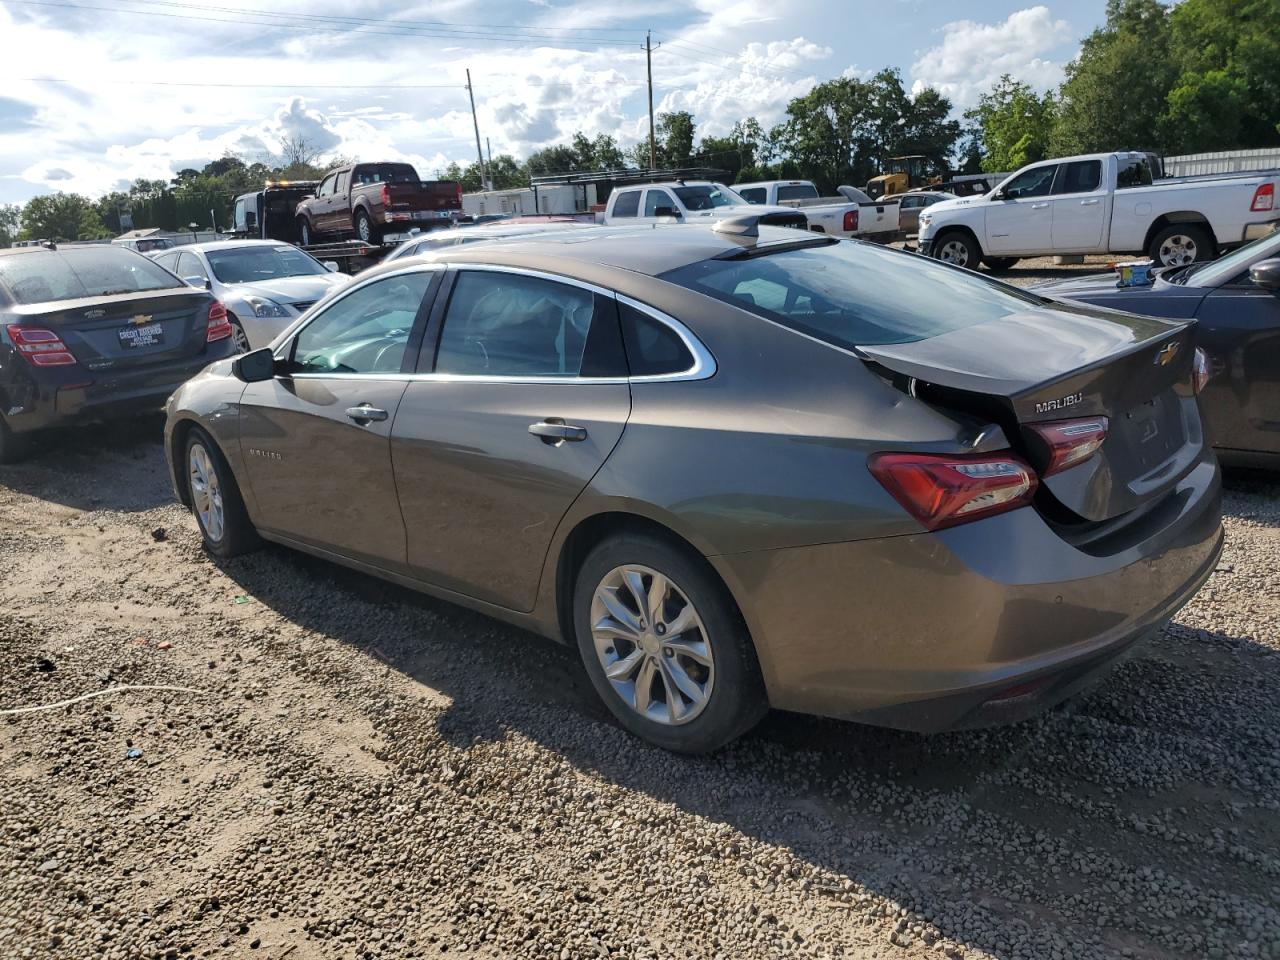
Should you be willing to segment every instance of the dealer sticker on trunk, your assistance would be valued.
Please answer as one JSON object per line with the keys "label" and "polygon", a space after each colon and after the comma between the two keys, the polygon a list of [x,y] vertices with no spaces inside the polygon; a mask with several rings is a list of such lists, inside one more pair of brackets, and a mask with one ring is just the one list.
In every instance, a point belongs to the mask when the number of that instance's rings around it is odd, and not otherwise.
{"label": "dealer sticker on trunk", "polygon": [[118,334],[122,347],[133,349],[150,346],[162,343],[163,339],[163,325],[158,323],[141,326],[131,326],[121,329]]}

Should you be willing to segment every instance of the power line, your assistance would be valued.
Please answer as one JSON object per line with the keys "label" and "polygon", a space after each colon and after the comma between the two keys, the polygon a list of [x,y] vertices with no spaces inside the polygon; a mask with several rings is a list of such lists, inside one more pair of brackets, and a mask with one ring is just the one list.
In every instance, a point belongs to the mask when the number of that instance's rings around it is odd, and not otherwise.
{"label": "power line", "polygon": [[[314,84],[302,82],[284,84],[138,80],[132,79],[105,79],[94,77],[91,82],[95,84],[113,84],[170,87],[252,89],[327,89],[350,90],[377,89],[466,89],[466,83],[440,84],[411,84],[389,83],[361,84]],[[636,88],[644,85],[639,83],[544,81],[522,81],[530,86],[545,87],[561,86],[575,88],[587,87]],[[65,84],[78,84],[86,81],[70,78],[40,77],[11,78],[11,82],[23,82]]]}

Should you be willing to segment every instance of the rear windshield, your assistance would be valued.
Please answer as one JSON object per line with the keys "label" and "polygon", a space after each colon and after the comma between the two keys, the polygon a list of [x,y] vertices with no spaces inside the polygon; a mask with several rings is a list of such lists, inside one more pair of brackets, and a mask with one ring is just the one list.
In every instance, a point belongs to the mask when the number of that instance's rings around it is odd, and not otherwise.
{"label": "rear windshield", "polygon": [[713,297],[839,347],[912,342],[1015,314],[1040,305],[1042,300],[972,273],[924,258],[871,245],[849,242],[839,242],[755,256],[749,259],[701,261],[663,274],[663,279]]}
{"label": "rear windshield", "polygon": [[813,199],[819,196],[818,192],[815,186],[811,184],[803,184],[801,185],[780,185],[777,189],[777,198],[778,202],[793,200]]}
{"label": "rear windshield", "polygon": [[0,282],[16,303],[30,304],[136,292],[185,286],[179,280],[149,259],[131,250],[104,245],[99,247],[70,250],[47,251],[0,257]]}
{"label": "rear windshield", "polygon": [[373,183],[418,183],[419,179],[415,170],[410,164],[390,164],[364,165],[356,168],[354,176],[355,182],[361,185]]}
{"label": "rear windshield", "polygon": [[206,250],[206,257],[215,276],[222,283],[252,282],[292,276],[319,275],[327,273],[326,268],[311,256],[290,246],[250,246],[217,250]]}

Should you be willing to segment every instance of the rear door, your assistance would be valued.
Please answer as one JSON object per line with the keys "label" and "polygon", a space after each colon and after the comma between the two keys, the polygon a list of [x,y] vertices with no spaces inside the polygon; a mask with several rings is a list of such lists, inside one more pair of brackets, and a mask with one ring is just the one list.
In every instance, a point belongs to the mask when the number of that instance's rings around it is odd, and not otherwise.
{"label": "rear door", "polygon": [[1052,198],[1052,248],[1055,252],[1072,253],[1089,253],[1103,250],[1104,229],[1109,216],[1109,193],[1104,183],[1102,159],[1093,159],[1062,164],[1060,172],[1054,184]]}
{"label": "rear door", "polygon": [[1052,250],[1052,188],[1059,165],[1051,163],[1029,168],[1009,181],[1001,191],[1001,198],[991,198],[982,202],[986,212],[983,251],[994,255],[1040,253]]}
{"label": "rear door", "polygon": [[561,518],[602,465],[620,437],[631,408],[614,298],[609,294],[555,278],[520,271],[461,268],[451,277],[452,285],[432,325],[439,327],[438,350],[424,349],[423,367],[431,373],[412,379],[405,394],[392,434],[392,456],[408,538],[408,563],[414,577],[516,611],[532,610],[548,546]]}
{"label": "rear door", "polygon": [[356,285],[326,306],[278,350],[277,357],[288,361],[288,372],[265,382],[248,384],[241,398],[240,419],[242,455],[264,529],[389,570],[404,570],[405,536],[392,470],[389,436],[422,335],[426,303],[441,271],[417,266]]}

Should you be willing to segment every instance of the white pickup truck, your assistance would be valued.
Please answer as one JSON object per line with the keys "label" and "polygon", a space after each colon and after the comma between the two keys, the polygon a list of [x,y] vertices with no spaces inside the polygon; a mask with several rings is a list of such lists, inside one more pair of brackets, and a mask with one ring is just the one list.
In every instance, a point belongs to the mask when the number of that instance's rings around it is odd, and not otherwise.
{"label": "white pickup truck", "polygon": [[1268,232],[1280,215],[1276,205],[1278,173],[1269,172],[1154,180],[1146,154],[1123,152],[1069,157],[1029,165],[1011,175],[989,194],[939,202],[919,215],[919,252],[975,270],[980,262],[994,269],[1005,269],[1023,257],[1068,254],[1144,254],[1163,267],[1213,259],[1218,253]]}
{"label": "white pickup truck", "polygon": [[725,185],[708,181],[689,181],[658,183],[618,188],[610,194],[602,220],[606,225],[621,225],[639,223],[711,223],[737,216],[760,215],[762,224],[807,229],[807,220],[793,208],[778,206],[762,209],[751,204]]}
{"label": "white pickup truck", "polygon": [[898,231],[899,208],[897,200],[874,200],[856,187],[840,186],[838,197],[821,197],[815,184],[806,180],[777,180],[734,185],[734,190],[750,203],[789,206],[799,210],[806,216],[809,230],[842,237],[887,242],[894,239]]}

